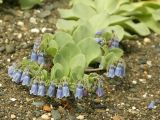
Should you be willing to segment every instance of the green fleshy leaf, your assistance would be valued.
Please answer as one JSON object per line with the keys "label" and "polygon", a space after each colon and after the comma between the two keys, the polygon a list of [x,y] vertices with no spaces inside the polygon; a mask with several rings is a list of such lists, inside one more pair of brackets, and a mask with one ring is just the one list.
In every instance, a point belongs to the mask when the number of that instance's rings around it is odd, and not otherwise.
{"label": "green fleshy leaf", "polygon": [[148,15],[143,15],[145,16],[139,16],[139,19],[147,25],[150,29],[159,34],[160,34],[160,22],[159,24],[156,20],[155,21],[151,15],[146,16]]}
{"label": "green fleshy leaf", "polygon": [[71,72],[70,70],[70,75],[73,81],[74,80],[78,80],[83,78],[85,66],[86,64],[85,56],[84,55],[80,53],[80,54],[77,55],[72,58],[70,62]]}
{"label": "green fleshy leaf", "polygon": [[95,39],[93,38],[86,38],[82,40],[76,45],[81,49],[81,51],[85,56],[87,65],[86,63],[86,67],[92,62],[97,59],[100,58],[101,54],[102,54],[101,51],[100,45],[96,43]]}
{"label": "green fleshy leaf", "polygon": [[95,6],[94,1],[90,0],[71,0],[70,3],[70,5],[74,5],[77,4],[82,3],[88,6],[90,6],[94,8]]}
{"label": "green fleshy leaf", "polygon": [[65,32],[59,31],[55,33],[55,40],[57,43],[59,47],[59,49],[60,49],[66,45],[66,44],[70,43],[74,43],[73,39],[72,41],[72,36],[69,34]]}
{"label": "green fleshy leaf", "polygon": [[114,48],[110,50],[109,49],[109,53],[108,51],[106,55],[101,57],[101,63],[100,63],[102,68],[108,68],[110,65],[116,63],[119,59],[120,61],[121,56],[122,58],[123,52],[121,49],[117,48]]}
{"label": "green fleshy leaf", "polygon": [[95,4],[97,12],[102,13],[100,12],[104,12],[110,14],[114,13],[119,7],[121,4],[127,3],[130,1],[128,0],[122,0],[124,1],[116,0],[95,0]]}
{"label": "green fleshy leaf", "polygon": [[49,41],[53,41],[54,37],[54,35],[49,33],[45,33],[42,38],[42,43],[41,41],[40,49],[45,50],[49,47],[48,46]]}
{"label": "green fleshy leaf", "polygon": [[51,72],[51,77],[52,81],[53,79],[57,81],[55,82],[60,82],[58,81],[62,79],[64,75],[64,71],[62,70],[64,70],[62,65],[58,63],[57,63],[52,67]]}
{"label": "green fleshy leaf", "polygon": [[150,34],[150,30],[148,28],[145,24],[141,22],[139,23],[135,23],[132,21],[128,21],[124,23],[123,24],[122,26],[130,30],[131,31],[135,32],[140,35],[142,36],[146,36]]}
{"label": "green fleshy leaf", "polygon": [[78,27],[73,33],[73,40],[77,43],[84,39],[84,38],[88,37],[93,36],[93,34],[92,30],[89,25],[82,25],[78,26]]}
{"label": "green fleshy leaf", "polygon": [[58,19],[58,22],[57,20],[56,26],[58,30],[62,30],[66,32],[72,33],[72,32],[76,27],[78,23],[79,22],[73,21],[75,20],[70,20]]}
{"label": "green fleshy leaf", "polygon": [[74,7],[68,10],[69,9],[59,9],[59,12],[61,16],[61,18],[67,19],[78,20],[79,18],[87,20],[85,19],[87,19],[96,14],[95,10],[88,6],[84,4],[81,3],[77,4],[76,4],[73,6]]}
{"label": "green fleshy leaf", "polygon": [[19,0],[19,4],[20,3],[22,9],[29,9],[33,7],[34,5],[39,4],[44,0]]}

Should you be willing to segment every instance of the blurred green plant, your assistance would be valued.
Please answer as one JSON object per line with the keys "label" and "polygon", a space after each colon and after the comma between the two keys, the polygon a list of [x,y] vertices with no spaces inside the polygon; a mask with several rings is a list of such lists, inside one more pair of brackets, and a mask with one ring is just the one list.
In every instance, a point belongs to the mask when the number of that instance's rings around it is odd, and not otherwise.
{"label": "blurred green plant", "polygon": [[71,8],[72,9],[59,9],[59,13],[60,13],[62,19],[59,19],[57,23],[57,28],[65,31],[71,33],[78,25],[86,23],[92,26],[92,27],[94,31],[113,28],[117,29],[116,33],[121,40],[126,37],[130,38],[135,36],[132,34],[137,34],[141,36],[146,36],[150,34],[151,30],[157,33],[160,33],[160,22],[159,24],[160,18],[160,4],[159,2],[151,1],[131,2],[130,0],[71,0],[70,4]]}
{"label": "blurred green plant", "polygon": [[22,9],[30,9],[34,6],[41,3],[43,0],[19,0],[20,5]]}

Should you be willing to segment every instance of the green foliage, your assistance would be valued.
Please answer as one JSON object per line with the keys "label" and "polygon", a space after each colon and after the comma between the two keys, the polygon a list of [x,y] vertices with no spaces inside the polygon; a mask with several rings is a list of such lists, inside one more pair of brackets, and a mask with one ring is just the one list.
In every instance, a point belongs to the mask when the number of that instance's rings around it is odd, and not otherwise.
{"label": "green foliage", "polygon": [[44,0],[19,0],[19,4],[20,3],[22,9],[29,9],[33,7],[34,5],[39,4]]}
{"label": "green foliage", "polygon": [[[120,33],[116,31],[116,34],[121,37],[119,37],[121,40],[126,37],[134,37],[133,33],[134,34],[137,34],[141,36],[146,36],[150,34],[150,30],[154,31],[155,32],[160,33],[160,23],[158,22],[160,19],[160,3],[154,1],[146,2],[132,2],[129,0],[86,0],[88,1],[82,0],[71,0],[70,5],[72,5],[72,9],[60,9],[60,14],[63,19],[60,19],[57,23],[57,28],[71,33],[75,28],[75,27],[80,25],[83,24],[87,24],[91,26],[94,32],[98,30],[104,29],[108,30],[109,27],[113,27],[118,30],[121,26],[121,32],[123,28],[123,32]],[[68,23],[70,25],[66,27],[65,27]],[[61,27],[59,23],[63,23],[61,25]],[[85,11],[83,10],[87,10],[87,12]]]}

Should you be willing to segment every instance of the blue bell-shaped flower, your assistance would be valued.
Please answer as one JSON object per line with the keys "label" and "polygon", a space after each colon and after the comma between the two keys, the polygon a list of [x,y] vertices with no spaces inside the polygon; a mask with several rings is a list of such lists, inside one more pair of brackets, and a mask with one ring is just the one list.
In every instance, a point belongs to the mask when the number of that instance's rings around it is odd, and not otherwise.
{"label": "blue bell-shaped flower", "polygon": [[109,49],[110,48],[119,48],[119,40],[114,38],[110,41]]}
{"label": "blue bell-shaped flower", "polygon": [[63,92],[62,87],[63,86],[59,85],[57,91],[56,98],[61,99],[63,98]]}
{"label": "blue bell-shaped flower", "polygon": [[98,82],[98,87],[96,91],[97,96],[100,97],[104,95],[103,82],[101,81]]}
{"label": "blue bell-shaped flower", "polygon": [[102,87],[98,87],[96,91],[97,96],[100,97],[104,95],[104,91]]}
{"label": "blue bell-shaped flower", "polygon": [[43,53],[39,53],[38,56],[38,64],[45,64],[44,54]]}
{"label": "blue bell-shaped flower", "polygon": [[108,77],[113,78],[115,77],[115,66],[114,65],[110,65],[107,75]]}
{"label": "blue bell-shaped flower", "polygon": [[18,70],[14,73],[12,81],[15,81],[13,82],[19,83],[21,78],[22,74],[21,70]]}
{"label": "blue bell-shaped flower", "polygon": [[67,83],[65,82],[63,85],[62,89],[63,93],[63,97],[67,97],[71,95],[70,94],[69,88]]}
{"label": "blue bell-shaped flower", "polygon": [[80,84],[79,83],[76,89],[75,98],[81,99],[83,97],[84,93],[84,89],[82,85]]}
{"label": "blue bell-shaped flower", "polygon": [[120,78],[124,77],[125,73],[125,68],[123,64],[122,63],[118,63],[118,64],[115,70],[115,76],[122,77]]}
{"label": "blue bell-shaped flower", "polygon": [[38,95],[38,82],[36,81],[35,80],[31,87],[30,94],[37,95]]}
{"label": "blue bell-shaped flower", "polygon": [[23,72],[21,79],[22,83],[22,85],[30,86],[29,85],[31,80],[30,76],[28,72]]}
{"label": "blue bell-shaped flower", "polygon": [[14,62],[12,65],[8,67],[8,75],[12,78],[14,74],[16,68],[16,64]]}
{"label": "blue bell-shaped flower", "polygon": [[38,55],[36,51],[35,53],[34,49],[31,54],[31,61],[37,61],[38,59]]}
{"label": "blue bell-shaped flower", "polygon": [[52,97],[55,95],[55,91],[56,89],[54,84],[52,82],[48,89],[47,94],[47,96]]}
{"label": "blue bell-shaped flower", "polygon": [[103,45],[104,43],[102,38],[95,38],[95,40],[98,44]]}
{"label": "blue bell-shaped flower", "polygon": [[155,103],[156,102],[152,101],[151,102],[148,106],[147,108],[150,109],[150,110],[155,108]]}
{"label": "blue bell-shaped flower", "polygon": [[38,96],[43,96],[41,97],[45,96],[46,92],[45,84],[43,83],[41,83],[38,88]]}

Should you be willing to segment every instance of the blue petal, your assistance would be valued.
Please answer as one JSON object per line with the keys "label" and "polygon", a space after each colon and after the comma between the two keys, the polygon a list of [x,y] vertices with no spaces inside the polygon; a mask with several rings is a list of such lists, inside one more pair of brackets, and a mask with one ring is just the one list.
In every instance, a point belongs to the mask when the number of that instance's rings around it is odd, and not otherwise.
{"label": "blue petal", "polygon": [[48,89],[47,94],[49,97],[53,97],[55,93],[55,86],[54,85],[50,85]]}
{"label": "blue petal", "polygon": [[61,99],[62,99],[63,95],[62,87],[58,87],[57,91],[56,98]]}
{"label": "blue petal", "polygon": [[42,53],[38,55],[38,64],[45,64],[45,60],[43,54]]}
{"label": "blue petal", "polygon": [[30,94],[37,95],[38,95],[38,83],[33,83],[31,87]]}
{"label": "blue petal", "polygon": [[115,70],[114,66],[111,65],[107,74],[109,76],[107,77],[114,78],[115,76]]}
{"label": "blue petal", "polygon": [[99,97],[103,96],[104,95],[104,91],[102,87],[98,87],[96,91],[96,93],[98,96]]}
{"label": "blue petal", "polygon": [[45,85],[43,84],[41,85],[39,85],[38,92],[38,96],[43,96],[41,97],[45,96],[46,88],[45,90]]}
{"label": "blue petal", "polygon": [[29,75],[25,75],[22,80],[22,85],[24,85],[29,86],[30,82],[31,79]]}
{"label": "blue petal", "polygon": [[16,71],[13,76],[13,80],[14,82],[19,83],[22,75],[22,72],[20,71]]}
{"label": "blue petal", "polygon": [[31,56],[31,61],[37,61],[38,60],[38,56],[36,52],[32,51]]}
{"label": "blue petal", "polygon": [[70,96],[70,92],[68,86],[69,85],[64,85],[62,88],[63,93],[63,97],[67,97]]}
{"label": "blue petal", "polygon": [[76,89],[75,98],[81,99],[83,96],[84,92],[84,88],[82,86],[78,86]]}
{"label": "blue petal", "polygon": [[150,109],[154,109],[155,105],[155,103],[156,102],[152,101],[151,102],[148,106],[147,108]]}

